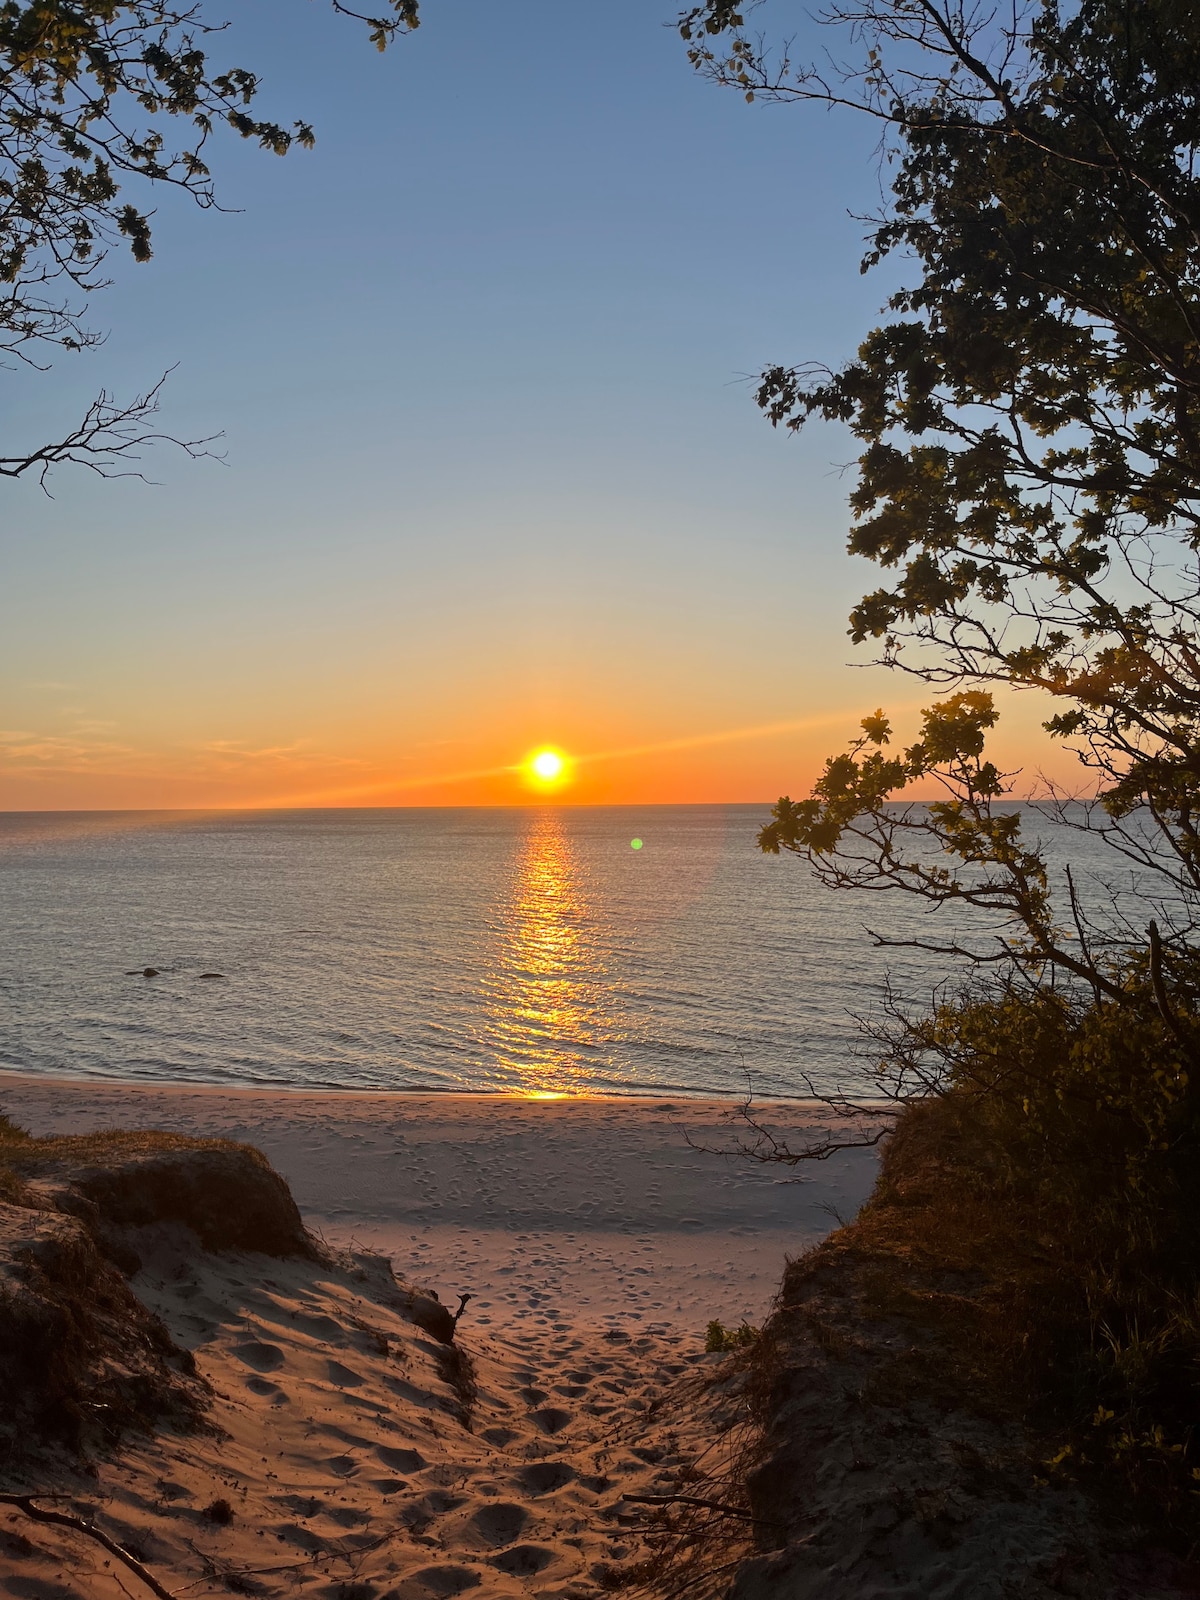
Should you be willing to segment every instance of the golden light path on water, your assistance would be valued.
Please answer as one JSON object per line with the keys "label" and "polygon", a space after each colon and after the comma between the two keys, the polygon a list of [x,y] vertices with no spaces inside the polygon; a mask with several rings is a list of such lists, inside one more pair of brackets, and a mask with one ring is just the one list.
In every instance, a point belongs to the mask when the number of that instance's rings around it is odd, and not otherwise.
{"label": "golden light path on water", "polygon": [[521,1079],[524,1094],[547,1099],[588,1092],[591,1075],[575,1053],[598,1048],[604,1033],[606,973],[589,934],[592,917],[572,845],[557,814],[547,811],[532,817],[515,873],[511,896],[502,916],[502,945],[494,968],[484,982],[487,1029],[497,1065]]}

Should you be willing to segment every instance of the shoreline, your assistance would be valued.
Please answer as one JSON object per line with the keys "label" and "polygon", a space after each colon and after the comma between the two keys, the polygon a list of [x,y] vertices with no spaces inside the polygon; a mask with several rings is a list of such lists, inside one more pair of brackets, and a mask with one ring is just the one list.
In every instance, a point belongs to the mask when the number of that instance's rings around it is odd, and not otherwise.
{"label": "shoreline", "polygon": [[[20,1087],[59,1083],[71,1089],[107,1088],[124,1091],[274,1095],[285,1097],[408,1100],[510,1101],[515,1103],[628,1104],[640,1106],[669,1096],[695,1107],[735,1110],[746,1102],[746,1096],[676,1087],[615,1091],[589,1090],[584,1092],[499,1089],[424,1086],[397,1088],[280,1084],[271,1082],[239,1083],[197,1079],[180,1082],[156,1079],[45,1072],[0,1065],[0,1093],[9,1081]],[[814,1116],[837,1118],[823,1099],[810,1096],[777,1096],[755,1090],[753,1101],[777,1110],[810,1110]],[[875,1103],[865,1099],[855,1101],[867,1109]],[[879,1101],[880,1112],[886,1111],[891,1102]]]}

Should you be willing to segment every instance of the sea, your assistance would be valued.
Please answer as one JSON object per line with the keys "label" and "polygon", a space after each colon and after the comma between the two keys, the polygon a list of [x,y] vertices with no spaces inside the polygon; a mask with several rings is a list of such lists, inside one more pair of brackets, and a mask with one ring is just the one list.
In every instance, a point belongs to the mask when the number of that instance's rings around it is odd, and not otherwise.
{"label": "sea", "polygon": [[[827,891],[798,858],[764,856],[755,845],[767,805],[330,810],[237,813],[0,813],[0,1068],[79,1078],[312,1089],[588,1094],[799,1095],[865,1090],[872,1058],[859,1024],[878,1016],[886,983],[919,1002],[952,975],[944,958],[919,951],[877,948],[871,936],[936,938],[940,928],[911,896]],[[1061,831],[1037,821],[1032,834]]]}

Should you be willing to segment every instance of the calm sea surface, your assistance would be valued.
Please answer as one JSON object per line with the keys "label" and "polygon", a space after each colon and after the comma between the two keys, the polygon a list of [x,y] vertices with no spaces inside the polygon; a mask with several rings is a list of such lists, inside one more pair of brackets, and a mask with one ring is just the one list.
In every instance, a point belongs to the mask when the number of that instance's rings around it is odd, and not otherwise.
{"label": "calm sea surface", "polygon": [[930,920],[904,897],[835,895],[821,890],[798,860],[763,857],[754,846],[767,806],[695,807],[326,811],[245,814],[0,814],[0,1066],[44,1073],[158,1081],[321,1087],[543,1092],[740,1092],[750,1071],[758,1094],[803,1094],[806,1074],[822,1089],[852,1080],[853,1014],[871,1011],[889,966],[905,988],[920,993],[947,975],[934,957],[874,950],[863,926],[931,935]]}

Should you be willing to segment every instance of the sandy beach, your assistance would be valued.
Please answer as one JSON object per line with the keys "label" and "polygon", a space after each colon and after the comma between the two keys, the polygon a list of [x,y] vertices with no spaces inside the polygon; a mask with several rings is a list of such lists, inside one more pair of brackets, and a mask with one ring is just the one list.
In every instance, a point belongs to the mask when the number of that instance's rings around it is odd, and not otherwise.
{"label": "sandy beach", "polygon": [[[700,1335],[710,1317],[729,1323],[761,1319],[777,1287],[786,1255],[797,1255],[857,1211],[873,1183],[876,1153],[864,1149],[806,1169],[799,1183],[794,1170],[701,1153],[686,1143],[727,1146],[733,1133],[728,1102],[623,1098],[542,1100],[501,1096],[320,1093],[111,1084],[0,1074],[0,1110],[40,1137],[109,1127],[152,1128],[245,1141],[258,1146],[288,1182],[307,1224],[336,1246],[373,1249],[393,1259],[401,1275],[428,1283],[449,1303],[470,1292],[470,1329],[510,1335],[563,1323],[650,1328]],[[822,1109],[809,1103],[771,1102],[765,1113],[772,1127],[797,1142],[824,1123]]]}
{"label": "sandy beach", "polygon": [[[295,1593],[418,1600],[470,1591],[485,1595],[599,1596],[647,1558],[653,1512],[632,1496],[719,1493],[739,1400],[704,1347],[705,1323],[762,1319],[785,1264],[858,1208],[874,1179],[874,1153],[862,1151],[817,1167],[811,1181],[689,1147],[729,1143],[728,1105],[688,1100],[533,1100],[502,1097],[295,1093],[74,1082],[3,1075],[0,1110],[39,1137],[121,1126],[251,1141],[288,1180],[305,1221],[334,1251],[324,1265],[200,1252],[161,1226],[135,1241],[142,1265],[130,1283],[211,1385],[214,1434],[140,1437],[69,1486],[73,1503],[138,1551],[174,1594]],[[35,1526],[16,1513],[0,1513],[5,1592],[78,1600],[138,1592],[138,1579],[104,1563],[104,1551],[71,1531]],[[443,1348],[401,1313],[383,1256],[401,1282],[431,1288],[450,1308],[470,1294],[457,1337],[469,1367],[456,1370]],[[821,1124],[819,1107],[771,1104],[771,1126],[795,1140]]]}

